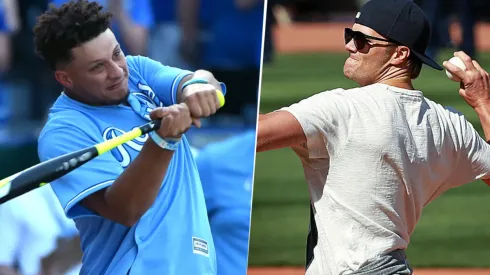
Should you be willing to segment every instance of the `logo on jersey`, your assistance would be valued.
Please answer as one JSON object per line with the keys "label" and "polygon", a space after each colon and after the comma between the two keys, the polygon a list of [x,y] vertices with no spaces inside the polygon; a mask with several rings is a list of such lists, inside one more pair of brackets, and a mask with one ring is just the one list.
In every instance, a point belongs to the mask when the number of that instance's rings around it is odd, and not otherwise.
{"label": "logo on jersey", "polygon": [[[132,162],[130,151],[132,150],[138,152],[140,152],[149,135],[147,134],[136,138],[123,144],[118,146],[111,151],[114,157],[119,161],[123,168],[125,168]],[[113,127],[108,127],[110,128],[105,129],[103,133],[103,137],[105,141],[109,140],[122,135],[126,133],[126,132],[117,128]]]}
{"label": "logo on jersey", "polygon": [[207,241],[204,240],[196,237],[192,237],[193,249],[193,253],[198,254],[205,256],[209,256],[208,245]]}
{"label": "logo on jersey", "polygon": [[158,98],[152,89],[147,85],[140,83],[139,82],[138,86],[139,92],[132,92],[131,94],[137,98],[139,102],[145,106],[146,106],[143,117],[148,120],[150,120],[150,116],[149,115],[151,111],[158,107],[163,107],[163,104]]}

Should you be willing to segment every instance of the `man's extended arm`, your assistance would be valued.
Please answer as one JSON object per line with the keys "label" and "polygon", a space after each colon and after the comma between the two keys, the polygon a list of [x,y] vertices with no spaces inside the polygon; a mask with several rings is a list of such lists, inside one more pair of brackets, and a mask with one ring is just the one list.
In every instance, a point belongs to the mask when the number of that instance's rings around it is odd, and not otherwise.
{"label": "man's extended arm", "polygon": [[[464,62],[466,69],[464,71],[449,62],[445,61],[443,65],[451,74],[455,75],[462,80],[460,86],[459,93],[464,99],[476,112],[483,128],[486,141],[490,141],[490,76],[477,62],[473,60],[465,53],[461,51],[454,53],[454,56],[458,57]],[[490,179],[482,179],[486,184],[490,185]]]}
{"label": "man's extended arm", "polygon": [[265,114],[260,114],[259,116],[257,136],[257,152],[259,152],[277,149],[299,145],[306,144],[306,137],[300,124],[296,118],[290,113],[286,111],[278,111]]}

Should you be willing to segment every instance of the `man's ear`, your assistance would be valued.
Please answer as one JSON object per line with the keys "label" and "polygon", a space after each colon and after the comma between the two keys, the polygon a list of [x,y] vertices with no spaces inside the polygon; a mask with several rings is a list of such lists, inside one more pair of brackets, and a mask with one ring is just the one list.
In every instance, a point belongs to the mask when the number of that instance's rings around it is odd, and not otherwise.
{"label": "man's ear", "polygon": [[68,73],[69,72],[67,72],[63,70],[56,70],[54,73],[54,75],[57,81],[64,87],[70,90],[73,89],[73,83]]}
{"label": "man's ear", "polygon": [[411,53],[409,48],[405,46],[398,46],[395,50],[393,54],[393,58],[391,62],[392,65],[398,66],[402,64],[408,60]]}

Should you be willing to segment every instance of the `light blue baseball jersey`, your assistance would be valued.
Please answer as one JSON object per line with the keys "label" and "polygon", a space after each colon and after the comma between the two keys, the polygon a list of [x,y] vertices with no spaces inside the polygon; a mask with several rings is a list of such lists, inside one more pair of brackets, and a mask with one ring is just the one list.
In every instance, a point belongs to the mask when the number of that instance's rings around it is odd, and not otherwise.
{"label": "light blue baseball jersey", "polygon": [[196,159],[202,183],[207,205],[209,218],[217,255],[218,275],[225,275],[229,274],[238,275],[246,275],[247,267],[250,221],[255,145],[255,130],[251,130],[221,142],[218,142],[207,146],[200,151]]}
{"label": "light blue baseball jersey", "polygon": [[[81,274],[216,274],[216,262],[214,246],[206,211],[205,200],[197,168],[188,143],[184,136],[170,163],[159,193],[153,205],[134,226],[128,227],[104,218],[84,207],[79,203],[82,199],[97,191],[110,186],[138,155],[149,135],[144,135],[92,160],[51,184],[67,216],[74,219],[81,236],[82,248],[84,253]],[[123,105],[93,107],[76,101],[63,94],[59,97],[50,110],[48,120],[39,137],[38,153],[41,161],[43,161],[96,144],[120,135],[149,121],[148,113],[157,106],[167,106],[176,103],[176,93],[179,82],[191,72],[164,66],[157,62],[145,57],[127,56],[131,107]],[[144,178],[133,185],[144,184]]]}

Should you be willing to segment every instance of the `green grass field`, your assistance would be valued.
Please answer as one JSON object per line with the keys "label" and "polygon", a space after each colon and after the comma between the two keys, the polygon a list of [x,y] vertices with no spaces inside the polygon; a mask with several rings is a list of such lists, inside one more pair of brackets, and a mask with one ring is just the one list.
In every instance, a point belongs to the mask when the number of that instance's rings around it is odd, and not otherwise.
{"label": "green grass field", "polygon": [[[306,237],[308,232],[309,212],[307,188],[300,163],[291,150],[287,149],[257,154],[256,162],[249,266],[304,265]],[[416,267],[490,267],[490,206],[490,187],[479,181],[449,191],[429,205],[425,210],[412,238],[407,254],[412,265]],[[260,109],[263,113],[285,106],[321,91],[341,87],[345,88],[354,87],[356,84],[344,78],[342,68],[346,55],[336,54],[299,54],[278,57],[272,65],[265,65],[263,72]],[[415,83],[415,87],[423,91],[426,97],[463,112],[481,133],[481,127],[474,113],[458,95],[458,84],[447,79],[444,72],[440,72],[424,66],[421,77]],[[481,55],[479,60],[483,67],[490,69],[490,53]],[[452,52],[441,53],[441,60],[451,58]]]}

